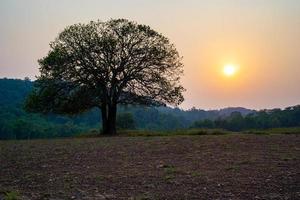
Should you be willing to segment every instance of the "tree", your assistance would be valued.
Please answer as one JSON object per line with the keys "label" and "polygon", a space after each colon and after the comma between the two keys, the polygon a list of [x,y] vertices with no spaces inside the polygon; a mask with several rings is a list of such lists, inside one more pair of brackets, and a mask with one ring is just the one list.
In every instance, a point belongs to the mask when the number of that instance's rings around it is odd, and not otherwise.
{"label": "tree", "polygon": [[241,131],[244,127],[244,119],[241,113],[242,112],[235,111],[231,113],[227,120],[227,129],[233,131]]}
{"label": "tree", "polygon": [[64,29],[50,45],[51,49],[46,57],[39,60],[40,68],[40,75],[36,82],[34,91],[29,95],[25,107],[28,111],[34,112],[66,114],[75,114],[86,111],[94,107],[100,108],[102,113],[102,126],[104,134],[116,134],[116,120],[117,104],[136,104],[152,106],[167,105],[178,105],[184,100],[182,93],[184,89],[180,84],[180,77],[183,72],[183,65],[180,57],[174,45],[165,37],[161,34],[153,30],[148,26],[139,24],[123,19],[118,19],[105,22],[98,21],[85,24],[78,24],[72,25]]}

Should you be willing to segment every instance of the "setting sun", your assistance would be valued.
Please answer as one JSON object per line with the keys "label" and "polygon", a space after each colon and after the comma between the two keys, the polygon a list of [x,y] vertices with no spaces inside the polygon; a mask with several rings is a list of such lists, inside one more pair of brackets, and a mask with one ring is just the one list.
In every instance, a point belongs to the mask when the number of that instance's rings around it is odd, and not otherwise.
{"label": "setting sun", "polygon": [[227,64],[229,65],[225,65],[223,68],[223,73],[227,76],[232,76],[236,73],[237,69],[237,67],[231,64]]}

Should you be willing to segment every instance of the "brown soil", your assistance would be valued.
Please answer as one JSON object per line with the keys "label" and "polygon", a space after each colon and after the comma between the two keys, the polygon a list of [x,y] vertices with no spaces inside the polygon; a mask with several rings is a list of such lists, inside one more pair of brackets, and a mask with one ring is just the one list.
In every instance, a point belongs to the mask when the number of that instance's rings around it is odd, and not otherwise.
{"label": "brown soil", "polygon": [[262,136],[254,135],[221,135],[217,136],[187,136],[165,137],[122,137],[75,139],[42,140],[22,141],[0,141],[0,191],[11,191],[18,192],[23,199],[135,199],[139,200],[144,199],[300,199],[300,137],[296,135],[266,135]]}

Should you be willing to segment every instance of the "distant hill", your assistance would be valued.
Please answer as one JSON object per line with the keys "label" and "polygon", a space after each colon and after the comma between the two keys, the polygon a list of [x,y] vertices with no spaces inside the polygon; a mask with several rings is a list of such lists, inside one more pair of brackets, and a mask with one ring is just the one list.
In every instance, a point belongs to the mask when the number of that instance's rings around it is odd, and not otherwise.
{"label": "distant hill", "polygon": [[223,109],[217,110],[219,116],[223,116],[226,117],[230,116],[231,113],[235,112],[239,112],[244,116],[248,115],[248,114],[256,112],[255,110],[251,110],[246,108],[240,107],[227,107],[229,108],[225,108]]}
{"label": "distant hill", "polygon": [[33,87],[33,82],[29,81],[31,80],[10,79],[2,78],[4,79],[0,79],[0,105],[12,105],[19,104],[23,102],[25,98],[32,89]]}

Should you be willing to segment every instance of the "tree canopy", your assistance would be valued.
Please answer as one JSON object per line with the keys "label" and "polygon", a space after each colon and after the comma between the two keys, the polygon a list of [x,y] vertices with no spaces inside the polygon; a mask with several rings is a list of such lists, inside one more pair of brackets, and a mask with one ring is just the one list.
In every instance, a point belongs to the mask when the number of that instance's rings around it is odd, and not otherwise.
{"label": "tree canopy", "polygon": [[69,114],[76,114],[90,109],[94,107],[98,107],[102,110],[103,132],[107,134],[114,134],[116,125],[116,116],[117,104],[164,105],[179,105],[184,99],[182,93],[184,89],[180,84],[180,77],[183,72],[183,65],[180,57],[174,45],[170,43],[169,39],[145,25],[141,25],[125,19],[118,19],[105,22],[98,21],[85,24],[78,24],[72,25],[64,29],[50,45],[51,49],[47,56],[39,60],[41,74],[36,82],[35,89],[26,101],[26,110],[33,112]]}

